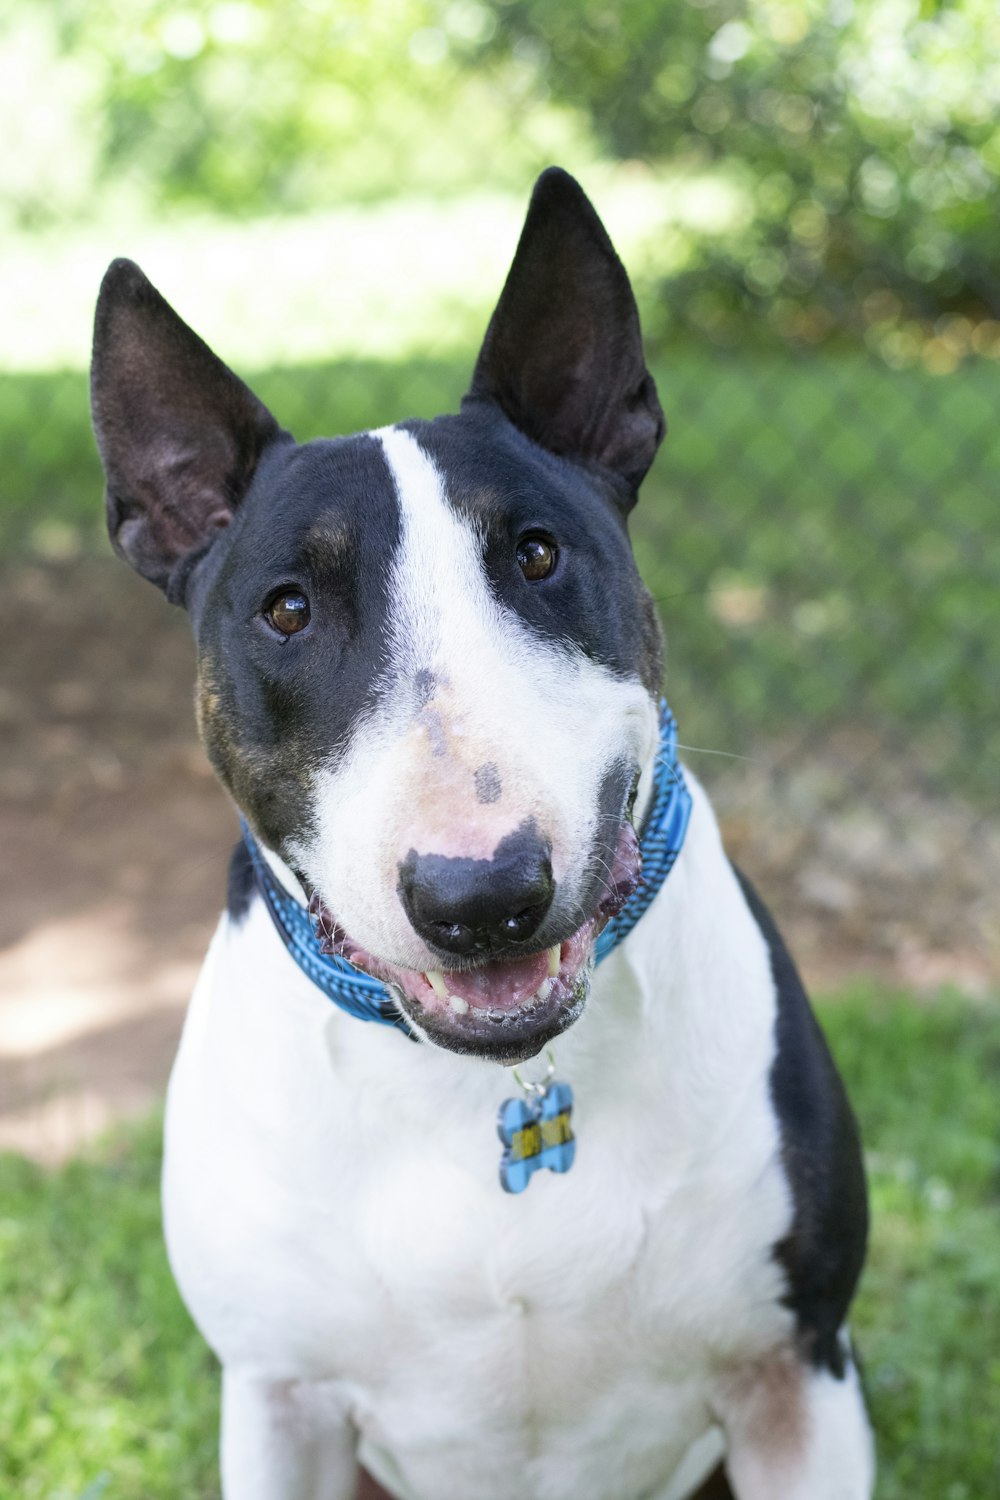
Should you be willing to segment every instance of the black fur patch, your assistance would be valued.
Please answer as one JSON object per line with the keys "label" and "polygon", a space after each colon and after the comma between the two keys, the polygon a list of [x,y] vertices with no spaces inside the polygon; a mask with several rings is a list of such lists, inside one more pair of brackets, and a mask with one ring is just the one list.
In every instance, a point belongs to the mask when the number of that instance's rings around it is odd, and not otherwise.
{"label": "black fur patch", "polygon": [[255,897],[259,894],[251,857],[242,838],[234,846],[229,865],[227,887],[227,911],[230,918],[236,925],[240,925],[245,919]]}
{"label": "black fur patch", "polygon": [[777,1051],[771,1074],[772,1098],[781,1128],[784,1162],[794,1202],[794,1219],[790,1235],[775,1247],[775,1255],[787,1274],[789,1285],[787,1303],[797,1318],[803,1351],[816,1367],[826,1369],[841,1379],[848,1363],[839,1336],[863,1266],[868,1226],[867,1194],[858,1129],[848,1099],[795,967],[771,915],[747,879],[737,869],[736,873],[751,911],[769,947],[778,1003],[776,1030]]}
{"label": "black fur patch", "polygon": [[[376,696],[387,651],[390,576],[399,536],[399,513],[394,483],[379,440],[364,436],[275,446],[263,458],[245,502],[191,580],[189,595],[198,648],[200,729],[213,766],[269,847],[280,851],[289,837],[303,834],[311,810],[311,772],[347,747],[352,727]],[[311,603],[308,627],[292,637],[282,637],[269,627],[263,613],[268,600],[285,587],[302,591]]]}

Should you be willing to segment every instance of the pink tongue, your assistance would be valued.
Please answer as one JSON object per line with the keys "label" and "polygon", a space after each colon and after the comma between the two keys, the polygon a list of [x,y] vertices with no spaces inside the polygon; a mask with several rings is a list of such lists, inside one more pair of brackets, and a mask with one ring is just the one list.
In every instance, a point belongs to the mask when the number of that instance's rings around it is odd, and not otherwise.
{"label": "pink tongue", "polygon": [[444,971],[443,978],[449,994],[465,1000],[469,1005],[487,1009],[514,1009],[535,994],[548,975],[548,954],[543,952],[511,961],[495,961],[469,971]]}

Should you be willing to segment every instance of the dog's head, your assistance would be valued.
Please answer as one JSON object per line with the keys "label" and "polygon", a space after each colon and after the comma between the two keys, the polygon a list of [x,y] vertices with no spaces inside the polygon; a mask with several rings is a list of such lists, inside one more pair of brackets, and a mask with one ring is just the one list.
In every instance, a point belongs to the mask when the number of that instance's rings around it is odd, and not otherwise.
{"label": "dog's head", "polygon": [[441,1046],[509,1062],[533,1055],[581,1012],[595,935],[636,885],[639,856],[630,818],[639,773],[655,753],[662,650],[655,610],[635,571],[625,520],[663,434],[663,416],[642,353],[636,307],[625,272],[590,204],[572,178],[552,169],[537,182],[519,247],[459,414],[300,445],[176,315],[131,262],[109,268],[97,308],[92,385],[95,428],[106,474],[109,526],[116,551],[192,613],[197,644],[199,727],[214,767],[260,839],[295,871],[309,895],[328,947],[389,984],[416,1030]]}

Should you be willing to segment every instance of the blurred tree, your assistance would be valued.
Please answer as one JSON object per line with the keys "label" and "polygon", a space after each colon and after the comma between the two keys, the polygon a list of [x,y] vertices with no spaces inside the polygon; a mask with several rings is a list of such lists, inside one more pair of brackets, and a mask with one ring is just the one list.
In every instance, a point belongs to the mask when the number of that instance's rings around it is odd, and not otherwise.
{"label": "blurred tree", "polygon": [[191,0],[48,0],[8,0],[0,26],[0,130],[25,144],[0,161],[0,194],[13,221],[31,226],[85,214],[98,195],[132,194],[159,211],[181,202],[241,215],[296,210],[397,192],[450,193],[480,184],[521,187],[541,161],[598,152],[677,177],[709,177],[727,185],[732,211],[674,251],[672,315],[723,342],[752,327],[812,343],[842,330],[860,331],[888,353],[924,336],[943,315],[958,343],[998,310],[1000,191],[1000,17],[995,0],[531,0]]}
{"label": "blurred tree", "polygon": [[446,193],[483,184],[521,187],[540,159],[559,154],[575,124],[558,106],[526,113],[523,107],[532,83],[521,66],[496,70],[467,61],[467,53],[485,44],[496,22],[487,7],[472,0],[305,0],[297,5],[275,0],[136,0],[125,6],[111,0],[9,0],[0,11],[0,133],[21,148],[0,161],[0,212],[24,228],[82,217],[97,198],[128,198],[160,208],[186,204],[239,215],[297,211],[400,193]]}
{"label": "blurred tree", "polygon": [[480,53],[530,60],[553,98],[585,107],[598,139],[611,154],[697,171],[716,170],[742,189],[747,211],[716,235],[703,237],[673,289],[680,316],[723,340],[745,327],[748,314],[781,334],[815,342],[844,327],[863,328],[891,350],[893,339],[906,338],[905,320],[952,316],[973,320],[1000,317],[1000,15],[995,0],[681,0],[668,6],[661,0],[489,0],[499,23]]}

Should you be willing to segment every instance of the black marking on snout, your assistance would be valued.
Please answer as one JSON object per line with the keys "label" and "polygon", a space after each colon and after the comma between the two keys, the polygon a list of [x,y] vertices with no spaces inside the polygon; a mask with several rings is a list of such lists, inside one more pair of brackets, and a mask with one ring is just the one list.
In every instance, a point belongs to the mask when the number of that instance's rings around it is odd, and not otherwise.
{"label": "black marking on snout", "polygon": [[431,706],[439,684],[438,674],[428,668],[420,668],[413,675],[413,681],[417,702],[417,721],[426,733],[432,756],[436,759],[442,759],[448,755],[448,740],[441,711]]}
{"label": "black marking on snout", "polygon": [[410,851],[399,866],[398,894],[414,931],[432,948],[463,957],[502,953],[529,942],[541,927],[555,895],[550,846],[539,835],[534,820],[529,818],[498,844],[489,860],[481,860]]}
{"label": "black marking on snout", "polygon": [[419,716],[419,721],[426,733],[430,747],[432,756],[436,759],[444,758],[448,753],[448,742],[441,713],[437,710],[429,707],[423,709]]}
{"label": "black marking on snout", "polygon": [[488,762],[478,767],[474,774],[474,781],[477,800],[480,804],[489,805],[498,801],[502,794],[502,782],[498,768],[495,762]]}

